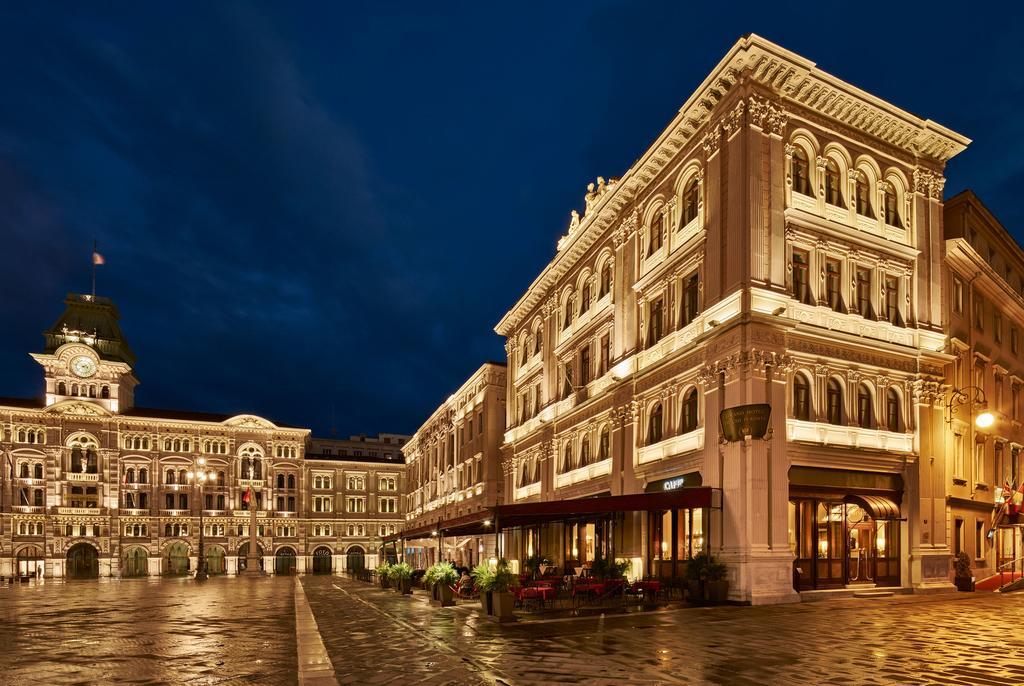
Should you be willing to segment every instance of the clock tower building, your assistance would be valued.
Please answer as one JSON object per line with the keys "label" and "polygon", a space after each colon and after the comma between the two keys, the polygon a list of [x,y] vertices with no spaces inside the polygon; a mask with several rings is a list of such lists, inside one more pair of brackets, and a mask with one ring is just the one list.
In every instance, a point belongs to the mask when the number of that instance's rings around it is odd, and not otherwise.
{"label": "clock tower building", "polygon": [[136,357],[130,348],[118,323],[119,315],[117,308],[109,298],[69,293],[65,301],[66,309],[56,322],[44,333],[46,344],[44,353],[33,353],[32,357],[43,366],[45,375],[45,406],[72,399],[87,398],[112,413],[124,412],[133,406],[134,387],[139,383],[133,372]]}

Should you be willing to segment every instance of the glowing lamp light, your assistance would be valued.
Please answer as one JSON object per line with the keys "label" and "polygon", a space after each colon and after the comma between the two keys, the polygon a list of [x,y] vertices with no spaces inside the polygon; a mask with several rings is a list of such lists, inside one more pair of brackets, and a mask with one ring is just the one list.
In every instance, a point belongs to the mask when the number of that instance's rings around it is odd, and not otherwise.
{"label": "glowing lamp light", "polygon": [[988,411],[983,411],[976,417],[975,422],[977,427],[983,429],[991,427],[994,423],[995,419],[994,415]]}
{"label": "glowing lamp light", "polygon": [[490,519],[486,519],[482,522],[485,527],[489,527],[491,525],[491,521]]}
{"label": "glowing lamp light", "polygon": [[187,474],[187,478],[190,480],[194,478],[195,477],[195,473],[191,471],[190,470]]}

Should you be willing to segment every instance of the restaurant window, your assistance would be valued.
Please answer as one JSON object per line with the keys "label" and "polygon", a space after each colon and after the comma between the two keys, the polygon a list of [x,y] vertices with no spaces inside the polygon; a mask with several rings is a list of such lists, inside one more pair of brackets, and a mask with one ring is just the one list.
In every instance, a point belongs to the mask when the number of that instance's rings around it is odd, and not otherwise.
{"label": "restaurant window", "polygon": [[652,408],[648,422],[648,428],[647,443],[652,444],[660,442],[663,437],[663,408],[660,402]]}
{"label": "restaurant window", "polygon": [[825,169],[825,195],[826,203],[838,207],[845,207],[841,190],[841,179],[839,166],[835,160],[829,159],[826,164]]}
{"label": "restaurant window", "polygon": [[793,270],[793,290],[792,294],[799,302],[810,305],[811,297],[809,283],[809,255],[807,251],[801,250],[794,250],[792,262]]}
{"label": "restaurant window", "polygon": [[683,192],[683,213],[681,226],[685,226],[696,219],[698,214],[699,198],[699,186],[696,176],[687,183]]}
{"label": "restaurant window", "polygon": [[649,312],[648,331],[648,347],[655,344],[663,337],[663,299],[659,297],[651,303]]}
{"label": "restaurant window", "polygon": [[809,174],[809,163],[807,154],[802,147],[797,145],[793,155],[792,166],[793,190],[798,193],[808,196],[812,196]]}
{"label": "restaurant window", "polygon": [[872,403],[870,391],[865,384],[858,385],[857,402],[857,409],[858,425],[862,428],[868,429],[873,428]]}
{"label": "restaurant window", "polygon": [[793,390],[793,412],[796,419],[806,421],[810,421],[810,386],[803,374],[798,373],[794,375]]}
{"label": "restaurant window", "polygon": [[825,285],[827,302],[829,307],[836,312],[845,312],[845,308],[842,297],[840,263],[836,260],[830,259],[826,261]]}
{"label": "restaurant window", "polygon": [[682,288],[683,287],[681,308],[682,308],[680,323],[682,327],[692,323],[699,313],[698,299],[699,289],[698,274],[695,272],[683,280]]}
{"label": "restaurant window", "polygon": [[886,425],[888,430],[892,432],[900,432],[900,404],[898,392],[894,388],[889,388],[886,393]]}
{"label": "restaurant window", "polygon": [[870,270],[865,268],[858,268],[856,271],[856,288],[857,310],[860,315],[865,318],[872,318],[873,314],[871,304],[871,279]]}
{"label": "restaurant window", "polygon": [[698,426],[698,398],[697,391],[694,387],[684,397],[683,403],[682,422],[682,428],[684,433],[696,430]]}
{"label": "restaurant window", "polygon": [[842,412],[843,397],[842,388],[838,380],[833,378],[828,380],[827,389],[827,421],[832,424],[841,425],[843,422],[843,410]]}

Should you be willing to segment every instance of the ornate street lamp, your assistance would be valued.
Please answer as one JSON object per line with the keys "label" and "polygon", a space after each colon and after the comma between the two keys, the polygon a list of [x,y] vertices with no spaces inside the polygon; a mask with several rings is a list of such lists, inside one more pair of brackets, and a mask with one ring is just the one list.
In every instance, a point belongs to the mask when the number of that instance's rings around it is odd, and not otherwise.
{"label": "ornate street lamp", "polygon": [[208,577],[205,553],[204,526],[203,512],[205,507],[204,498],[204,487],[207,482],[215,482],[217,477],[216,472],[207,468],[205,458],[200,456],[193,465],[191,470],[186,475],[190,484],[198,487],[200,511],[199,526],[199,540],[198,563],[195,581],[205,581]]}
{"label": "ornate street lamp", "polygon": [[980,411],[975,417],[974,421],[977,428],[982,429],[990,428],[995,423],[995,417],[992,412],[987,410],[987,403],[984,390],[977,386],[970,386],[961,389],[955,388],[946,404],[947,414],[947,423],[951,424],[953,420],[953,415],[957,413],[959,406],[964,405],[977,406]]}

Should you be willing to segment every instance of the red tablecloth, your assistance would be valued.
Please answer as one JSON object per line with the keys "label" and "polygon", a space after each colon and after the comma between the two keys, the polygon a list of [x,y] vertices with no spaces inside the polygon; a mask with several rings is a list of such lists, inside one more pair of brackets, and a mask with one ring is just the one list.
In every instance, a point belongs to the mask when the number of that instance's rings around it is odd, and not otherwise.
{"label": "red tablecloth", "polygon": [[656,580],[646,580],[634,582],[633,587],[633,591],[641,591],[655,593],[660,592],[660,582]]}
{"label": "red tablecloth", "polygon": [[538,598],[545,602],[549,600],[553,600],[556,594],[556,589],[550,587],[538,586],[533,586],[520,589],[520,600]]}
{"label": "red tablecloth", "polygon": [[605,583],[577,583],[574,588],[574,594],[581,593],[600,593],[604,591],[605,587]]}

